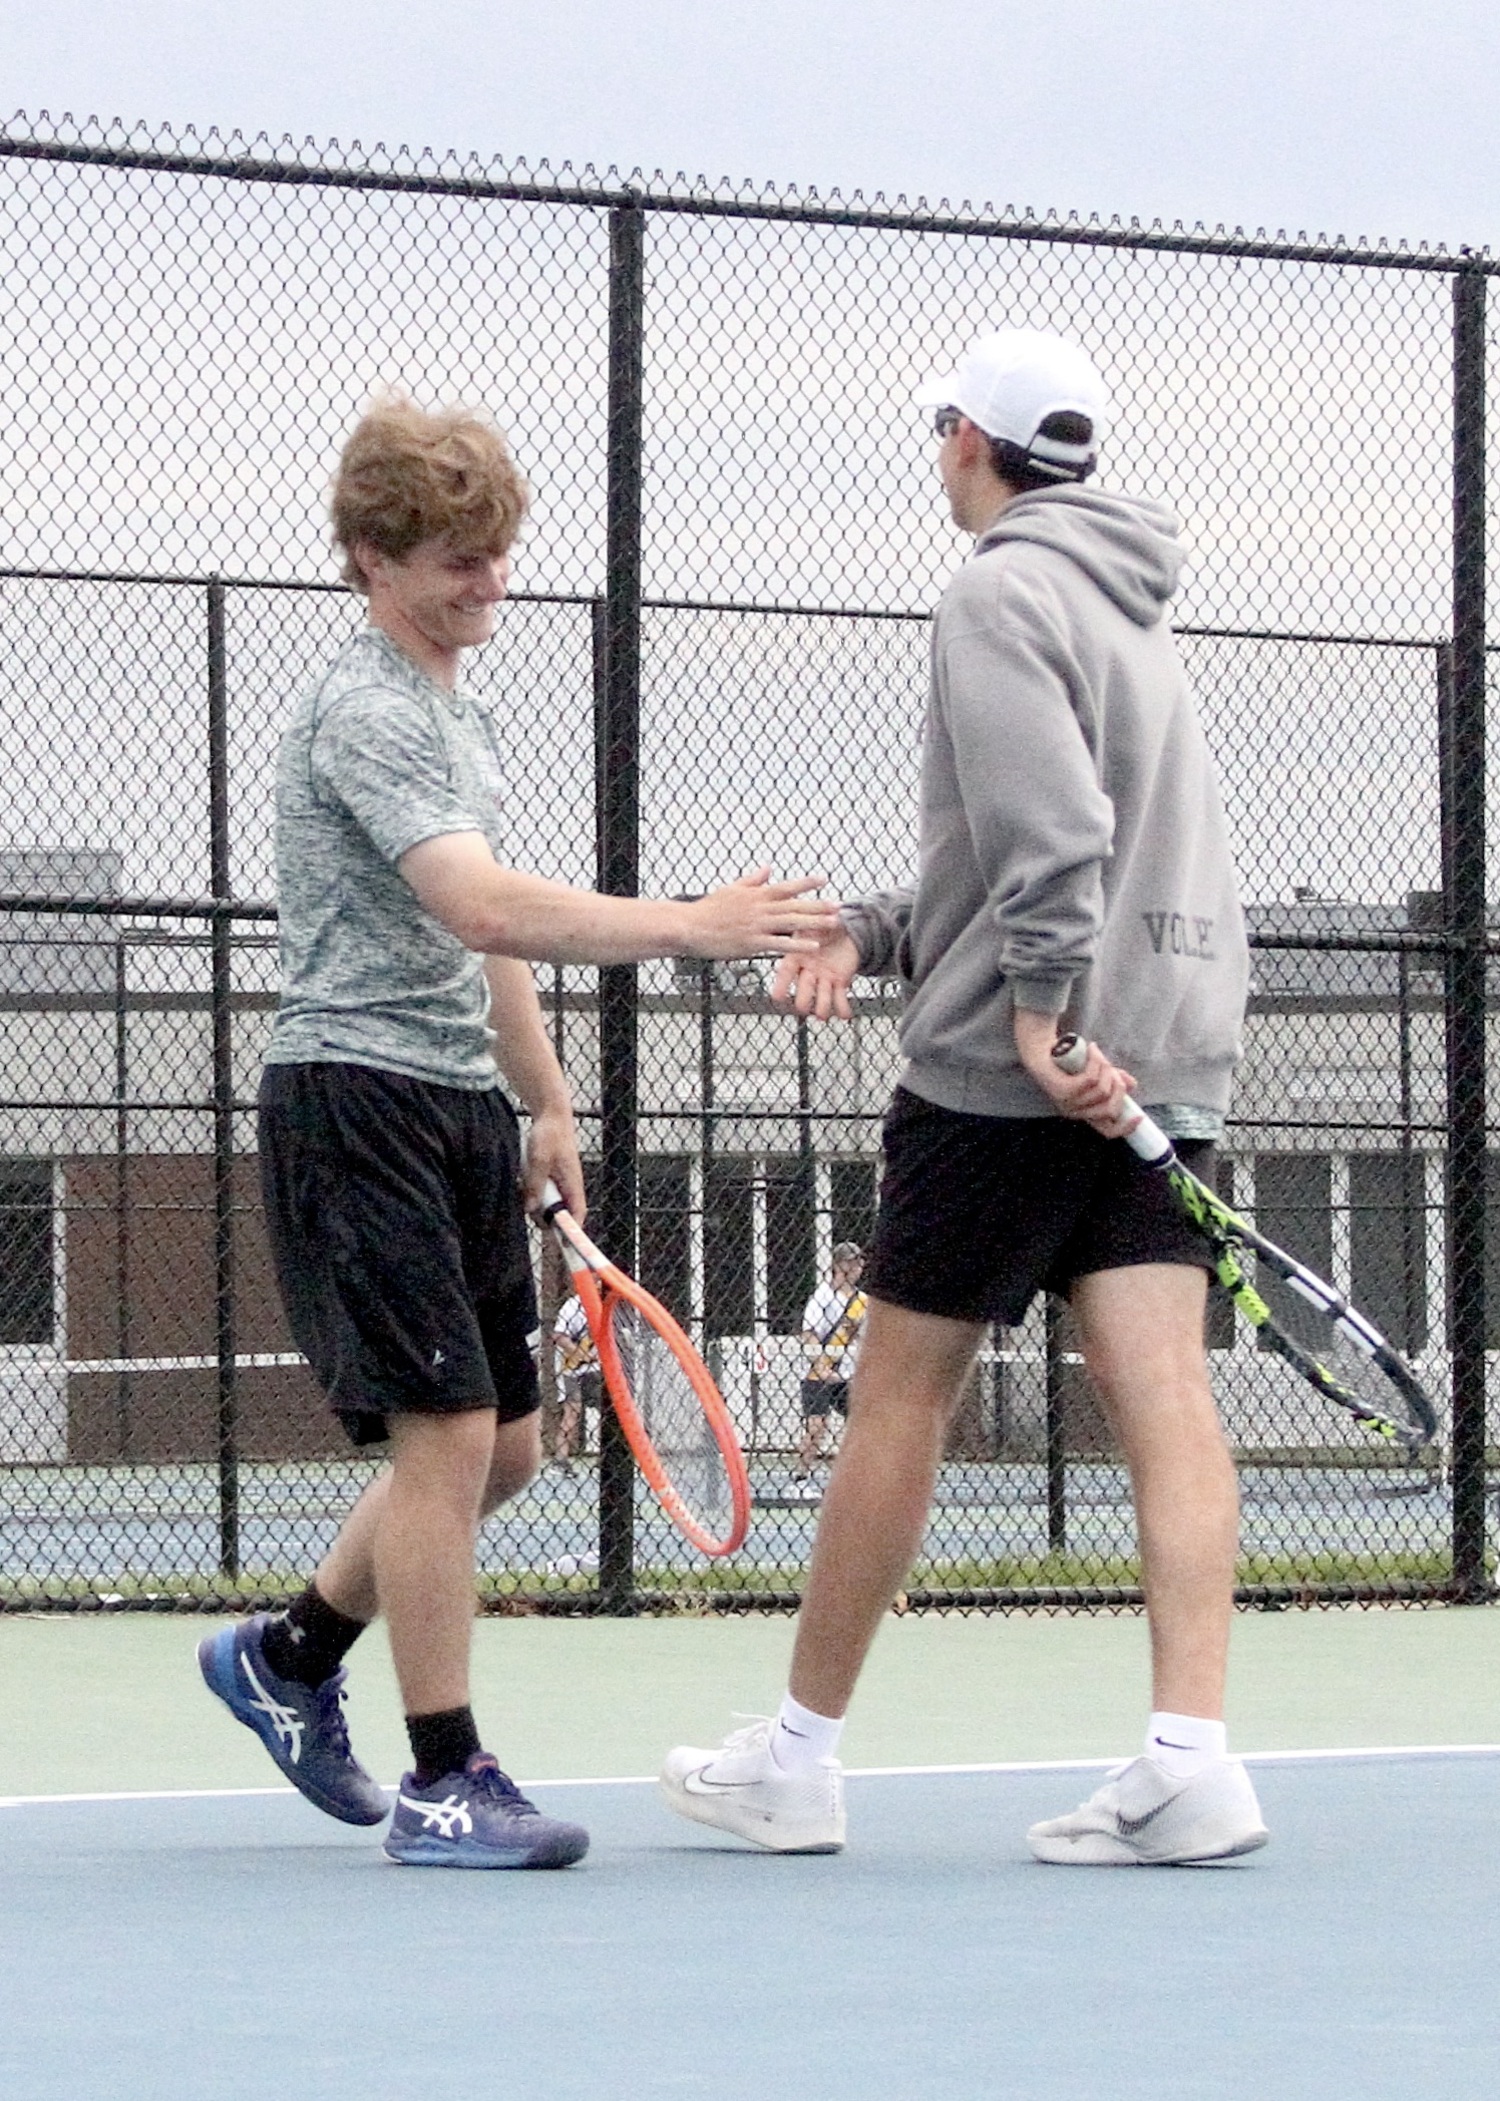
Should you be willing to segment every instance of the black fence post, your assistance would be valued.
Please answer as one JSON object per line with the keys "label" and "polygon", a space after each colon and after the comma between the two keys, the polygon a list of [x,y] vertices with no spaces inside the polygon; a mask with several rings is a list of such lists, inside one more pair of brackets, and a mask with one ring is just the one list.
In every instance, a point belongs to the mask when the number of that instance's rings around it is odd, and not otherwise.
{"label": "black fence post", "polygon": [[704,1355],[717,1385],[723,1386],[723,1345],[709,1318],[717,1309],[712,1301],[710,1288],[713,1230],[716,1099],[715,1053],[715,964],[704,960],[697,970],[700,1117],[699,1122],[699,1203],[701,1259],[701,1297],[699,1307]]}
{"label": "black fence post", "polygon": [[[231,918],[226,910],[218,910],[211,919],[212,1087],[214,1137],[215,1317],[220,1574],[237,1580],[241,1568],[235,1296],[234,1188]],[[210,850],[210,886],[214,902],[227,905],[230,897],[230,860],[225,589],[216,578],[207,585]]]}
{"label": "black fence post", "polygon": [[806,1017],[798,1016],[796,1023],[796,1050],[798,1105],[798,1159],[802,1202],[809,1217],[815,1214],[816,1160],[812,1122],[812,1077],[809,1026]]}
{"label": "black fence post", "polygon": [[1044,1300],[1045,1410],[1045,1474],[1049,1554],[1060,1554],[1067,1549],[1067,1466],[1062,1313],[1061,1302],[1049,1291]]}
{"label": "black fence post", "polygon": [[133,1434],[133,1406],[131,1294],[131,1227],[129,1153],[130,1135],[128,993],[127,952],[123,928],[117,928],[113,947],[114,983],[115,1116],[114,1121],[115,1165],[115,1352],[118,1364],[116,1376],[116,1450],[122,1463],[131,1457]]}
{"label": "black fence post", "polygon": [[[639,891],[642,424],[645,213],[631,203],[610,211],[609,379],[605,597],[595,604],[595,675],[598,887],[607,894],[633,896]],[[636,1264],[638,1212],[638,974],[634,965],[602,967],[599,980],[601,1155],[598,1202],[601,1242],[612,1258],[631,1270]],[[634,1472],[628,1447],[611,1409],[601,1417],[599,1516],[599,1598],[602,1611],[621,1615],[631,1610],[634,1585]]]}
{"label": "black fence post", "polygon": [[1451,677],[1441,683],[1448,709],[1440,746],[1445,850],[1447,1120],[1452,1362],[1453,1582],[1459,1596],[1478,1600],[1487,1594],[1485,1563],[1486,1314],[1485,1297],[1486,1128],[1485,497],[1485,275],[1479,269],[1459,269],[1453,287],[1453,611]]}

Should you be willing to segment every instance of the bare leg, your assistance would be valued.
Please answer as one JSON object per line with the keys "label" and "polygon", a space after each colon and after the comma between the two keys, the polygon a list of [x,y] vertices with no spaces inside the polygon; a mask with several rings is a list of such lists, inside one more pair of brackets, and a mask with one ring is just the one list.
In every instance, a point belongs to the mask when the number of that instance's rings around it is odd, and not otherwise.
{"label": "bare leg", "polygon": [[474,1611],[474,1546],[480,1506],[494,1456],[495,1417],[489,1410],[446,1416],[405,1415],[393,1419],[393,1464],[385,1507],[375,1538],[376,1582],[406,1714],[421,1715],[466,1706],[469,1700],[469,1653]]}
{"label": "bare leg", "polygon": [[[376,1539],[388,1501],[393,1471],[389,1465],[382,1469],[361,1496],[314,1577],[319,1592],[326,1602],[349,1617],[371,1622],[380,1611],[375,1572]],[[540,1417],[536,1413],[496,1427],[488,1477],[482,1495],[479,1517],[488,1516],[526,1487],[540,1466]]]}
{"label": "bare leg", "polygon": [[536,1476],[542,1460],[539,1411],[518,1420],[497,1425],[490,1471],[481,1500],[480,1517],[487,1517],[523,1490]]}
{"label": "bare leg", "polygon": [[565,1399],[560,1412],[555,1448],[556,1457],[561,1460],[570,1460],[579,1449],[582,1414],[582,1402],[575,1399]]}
{"label": "bare leg", "polygon": [[1129,1466],[1134,1494],[1152,1645],[1154,1708],[1212,1719],[1222,1717],[1238,1529],[1237,1479],[1210,1390],[1203,1344],[1205,1273],[1185,1266],[1145,1265],[1083,1277],[1073,1286],[1072,1305],[1082,1328],[1085,1357]]}
{"label": "bare leg", "polygon": [[387,1501],[392,1473],[390,1465],[385,1465],[365,1489],[313,1577],[319,1593],[330,1606],[349,1617],[370,1623],[378,1616],[380,1607],[375,1578],[375,1542]]}
{"label": "bare leg", "polygon": [[798,1469],[806,1474],[814,1459],[822,1455],[827,1426],[827,1418],[822,1416],[806,1416],[803,1420],[803,1427],[798,1457]]}
{"label": "bare leg", "polygon": [[315,1577],[319,1593],[338,1611],[369,1622],[384,1609],[406,1713],[437,1713],[468,1704],[468,1659],[474,1604],[474,1540],[483,1497],[499,1459],[497,1431],[492,1409],[443,1416],[408,1415],[392,1417],[393,1459],[362,1496]]}
{"label": "bare leg", "polygon": [[492,1409],[452,1415],[401,1415],[392,1418],[393,1461],[361,1499],[317,1575],[318,1588],[329,1604],[352,1617],[370,1619],[384,1609],[406,1713],[435,1713],[468,1704],[468,1656],[474,1605],[474,1541],[481,1505],[496,1459],[496,1424]]}
{"label": "bare leg", "polygon": [[872,1639],[920,1546],[948,1422],[982,1336],[982,1326],[906,1311],[872,1299],[852,1389],[848,1424],[822,1507],[808,1583],[798,1625],[790,1683],[793,1697],[818,1715],[843,1716]]}

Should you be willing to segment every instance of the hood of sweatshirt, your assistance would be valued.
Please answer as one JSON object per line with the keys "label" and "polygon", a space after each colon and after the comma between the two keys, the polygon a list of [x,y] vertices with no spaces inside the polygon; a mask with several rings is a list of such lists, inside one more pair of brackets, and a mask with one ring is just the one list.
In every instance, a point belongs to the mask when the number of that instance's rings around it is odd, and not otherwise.
{"label": "hood of sweatshirt", "polygon": [[1178,537],[1178,521],[1167,508],[1153,501],[1075,485],[1025,492],[1011,501],[997,522],[976,541],[975,555],[1018,540],[1041,545],[1067,555],[1136,625],[1155,626],[1175,591],[1187,555]]}

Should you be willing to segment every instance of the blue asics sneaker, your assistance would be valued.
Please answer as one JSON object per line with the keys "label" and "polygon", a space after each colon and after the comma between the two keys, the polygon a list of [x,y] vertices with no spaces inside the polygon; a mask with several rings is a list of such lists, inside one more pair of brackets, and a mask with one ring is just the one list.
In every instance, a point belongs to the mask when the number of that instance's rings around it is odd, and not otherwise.
{"label": "blue asics sneaker", "polygon": [[317,1807],[345,1823],[368,1826],[382,1822],[390,1811],[386,1794],[352,1756],[341,1702],[346,1673],[341,1668],[319,1686],[311,1688],[273,1673],[264,1658],[261,1637],[271,1615],[259,1614],[204,1639],[197,1648],[198,1662],[206,1684],[240,1721],[256,1733],[283,1774]]}
{"label": "blue asics sneaker", "polygon": [[519,1790],[488,1752],[473,1753],[462,1773],[452,1772],[425,1788],[417,1787],[413,1773],[404,1776],[398,1789],[396,1811],[384,1845],[384,1852],[397,1863],[462,1868],[561,1868],[580,1860],[589,1846],[588,1834],[582,1827],[545,1816]]}

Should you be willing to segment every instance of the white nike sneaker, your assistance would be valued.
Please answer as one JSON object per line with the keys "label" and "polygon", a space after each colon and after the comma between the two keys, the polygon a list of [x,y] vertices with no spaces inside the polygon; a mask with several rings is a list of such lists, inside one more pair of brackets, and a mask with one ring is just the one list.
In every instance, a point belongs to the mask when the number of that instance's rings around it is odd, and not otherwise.
{"label": "white nike sneaker", "polygon": [[1194,1864],[1232,1858],[1258,1849],[1269,1839],[1252,1785],[1241,1760],[1218,1760],[1188,1779],[1177,1779],[1144,1755],[1112,1772],[1106,1784],[1075,1812],[1034,1825],[1027,1834],[1034,1857],[1046,1863],[1108,1866],[1139,1864]]}
{"label": "white nike sneaker", "polygon": [[730,1734],[718,1750],[681,1745],[668,1753],[659,1781],[668,1803],[685,1817],[729,1832],[762,1847],[782,1852],[835,1852],[843,1847],[846,1827],[841,1764],[828,1757],[809,1770],[788,1773],[776,1764],[769,1747],[773,1721],[755,1717],[748,1726]]}

